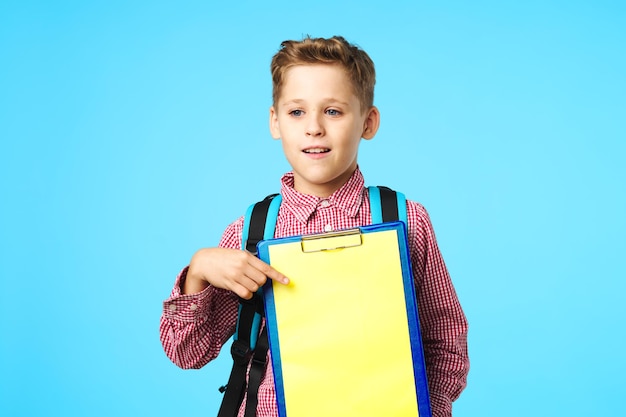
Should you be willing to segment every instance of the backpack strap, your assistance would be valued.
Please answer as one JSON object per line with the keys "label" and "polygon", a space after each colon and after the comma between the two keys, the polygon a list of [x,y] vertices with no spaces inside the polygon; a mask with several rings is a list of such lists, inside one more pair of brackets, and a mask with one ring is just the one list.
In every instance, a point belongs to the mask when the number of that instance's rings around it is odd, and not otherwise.
{"label": "backpack strap", "polygon": [[260,334],[259,334],[250,369],[248,383],[246,405],[244,417],[256,417],[256,410],[258,402],[258,393],[262,377],[265,373],[267,362],[267,353],[269,349],[269,342],[267,332],[267,326],[264,326]]}
{"label": "backpack strap", "polygon": [[[221,387],[220,391],[225,393],[219,412],[217,417],[235,417],[242,403],[246,389],[246,376],[248,365],[252,359],[248,384],[248,395],[245,417],[254,416],[256,411],[258,388],[266,367],[268,344],[265,328],[259,336],[259,330],[264,312],[263,303],[262,288],[249,300],[240,299],[238,314],[237,325],[231,350],[234,364],[226,387]],[[281,199],[280,195],[272,194],[249,208],[244,219],[244,226],[242,236],[242,248],[256,255],[256,246],[259,241],[273,237],[277,217]]]}
{"label": "backpack strap", "polygon": [[[267,362],[267,353],[269,349],[269,344],[267,332],[267,327],[264,327],[259,335],[259,327],[261,319],[264,314],[263,292],[261,287],[253,296],[257,301],[256,325],[250,335],[250,346],[254,352],[249,371],[246,405],[244,417],[255,417],[258,400],[258,393],[261,381],[265,373]],[[257,254],[256,246],[260,240],[273,238],[279,210],[282,199],[280,195],[276,194],[267,197],[261,202],[254,205],[250,213],[248,225],[250,230],[242,235],[242,242],[250,253]],[[262,205],[260,209],[254,209],[258,204]],[[264,217],[256,212],[265,212]],[[264,206],[268,206],[266,213]]]}
{"label": "backpack strap", "polygon": [[402,220],[408,228],[408,221],[405,195],[383,186],[370,186],[368,189],[371,212],[372,220],[372,224]]}
{"label": "backpack strap", "polygon": [[279,194],[271,194],[261,201],[250,206],[247,211],[244,220],[244,226],[242,236],[242,248],[256,255],[256,246],[260,240],[269,239],[273,237],[279,209],[282,199]]}

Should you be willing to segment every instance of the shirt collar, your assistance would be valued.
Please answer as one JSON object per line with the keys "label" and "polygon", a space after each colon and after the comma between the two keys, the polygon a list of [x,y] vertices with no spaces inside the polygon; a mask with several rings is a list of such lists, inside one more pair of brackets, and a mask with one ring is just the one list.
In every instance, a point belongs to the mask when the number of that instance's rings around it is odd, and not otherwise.
{"label": "shirt collar", "polygon": [[285,208],[292,212],[295,217],[301,222],[306,224],[311,216],[317,209],[323,200],[327,200],[331,206],[337,207],[343,211],[350,217],[354,217],[357,215],[363,199],[364,179],[360,169],[357,167],[353,174],[344,185],[327,198],[323,198],[305,194],[299,192],[294,189],[294,177],[293,172],[286,173],[281,179],[281,187],[282,203]]}

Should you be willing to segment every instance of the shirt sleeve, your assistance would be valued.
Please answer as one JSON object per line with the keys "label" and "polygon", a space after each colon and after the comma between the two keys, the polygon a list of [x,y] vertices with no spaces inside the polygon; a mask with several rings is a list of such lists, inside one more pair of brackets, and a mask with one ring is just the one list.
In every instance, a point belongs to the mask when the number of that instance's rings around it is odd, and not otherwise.
{"label": "shirt sleeve", "polygon": [[[222,347],[235,331],[238,303],[237,296],[230,291],[217,288],[210,286],[201,292],[194,294],[183,294],[182,290],[188,269],[186,266],[177,276],[170,297],[164,301],[160,324],[160,338],[166,355],[178,366],[184,369],[199,369],[218,356]],[[226,229],[220,242],[219,247],[239,249],[241,245],[241,235],[244,218],[240,218]]]}
{"label": "shirt sleeve", "polygon": [[467,346],[467,338],[468,324],[437,244],[433,228],[428,214],[423,206],[414,202],[408,202],[409,242],[413,267],[420,322],[433,417],[451,417],[452,402],[457,399],[464,388],[469,370],[469,360]]}

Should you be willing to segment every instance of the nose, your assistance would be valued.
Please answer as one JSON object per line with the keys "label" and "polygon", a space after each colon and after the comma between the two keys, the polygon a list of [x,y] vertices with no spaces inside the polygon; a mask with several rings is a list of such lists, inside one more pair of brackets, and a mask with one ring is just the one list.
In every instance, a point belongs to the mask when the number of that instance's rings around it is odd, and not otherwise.
{"label": "nose", "polygon": [[314,137],[321,136],[323,133],[323,127],[321,122],[319,118],[321,116],[314,114],[309,117],[308,122],[306,126],[306,135]]}

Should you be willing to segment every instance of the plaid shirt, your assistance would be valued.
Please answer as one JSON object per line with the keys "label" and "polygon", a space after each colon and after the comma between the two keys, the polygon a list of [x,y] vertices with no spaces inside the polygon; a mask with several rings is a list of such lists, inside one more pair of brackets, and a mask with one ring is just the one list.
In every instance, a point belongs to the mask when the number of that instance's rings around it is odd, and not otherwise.
{"label": "plaid shirt", "polygon": [[[407,200],[409,247],[413,269],[432,409],[435,417],[451,416],[451,404],[465,387],[469,364],[467,349],[467,322],[438,248],[429,216],[422,205]],[[216,357],[223,346],[235,331],[238,301],[234,293],[210,286],[199,294],[182,294],[181,290],[187,271],[186,267],[178,276],[170,298],[165,301],[160,328],[161,339],[167,356],[180,368],[200,368]],[[293,187],[293,173],[283,175],[281,191],[283,199],[276,224],[275,237],[310,234],[356,227],[372,223],[367,189],[358,167],[348,182],[327,199],[298,193]],[[259,389],[257,417],[278,417],[271,363],[268,359],[268,369]],[[219,247],[241,248],[243,217],[230,225],[223,234]],[[245,400],[238,415],[243,416]]]}

